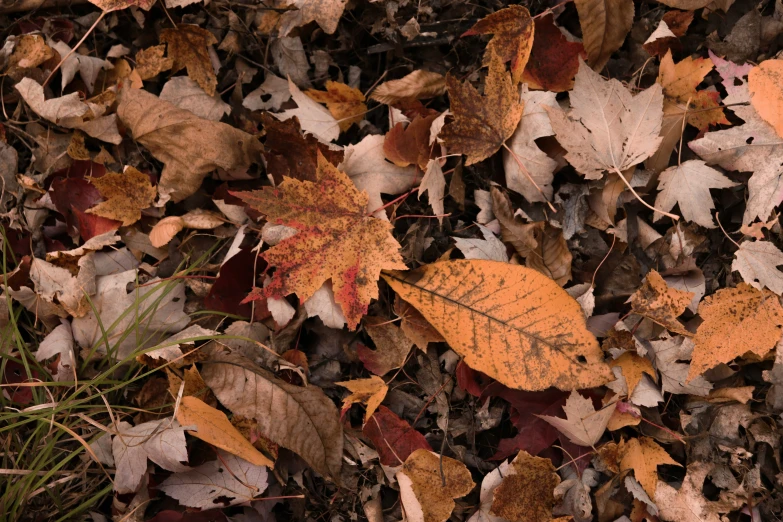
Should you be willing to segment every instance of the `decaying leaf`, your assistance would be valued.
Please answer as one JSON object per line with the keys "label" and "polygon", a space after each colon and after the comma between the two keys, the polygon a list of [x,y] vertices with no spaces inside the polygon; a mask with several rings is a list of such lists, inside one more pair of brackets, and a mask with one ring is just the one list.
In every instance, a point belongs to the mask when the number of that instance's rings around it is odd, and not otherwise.
{"label": "decaying leaf", "polygon": [[365,313],[371,299],[378,296],[377,280],[382,269],[404,268],[398,244],[391,234],[389,224],[368,215],[368,197],[355,188],[348,177],[318,153],[317,183],[287,179],[278,187],[236,194],[254,208],[266,215],[271,222],[296,228],[298,233],[262,254],[266,261],[277,269],[269,285],[250,294],[248,300],[270,297],[281,298],[294,292],[303,303],[328,279],[332,280],[336,302],[341,306],[349,327],[353,330]]}
{"label": "decaying leaf", "polygon": [[563,389],[589,388],[612,380],[611,370],[603,363],[602,353],[594,337],[585,328],[584,315],[578,303],[546,276],[527,268],[491,261],[469,260],[455,260],[429,264],[411,272],[386,272],[384,278],[400,297],[418,309],[426,320],[441,333],[452,348],[461,355],[469,366],[486,374],[513,388],[532,390],[541,390],[553,386]]}
{"label": "decaying leaf", "polygon": [[659,509],[659,515],[662,520],[673,522],[721,522],[720,512],[726,512],[731,508],[721,506],[720,502],[710,502],[702,492],[705,481],[714,464],[709,462],[694,462],[688,466],[686,475],[679,489],[672,486],[664,481],[658,481],[654,501]]}
{"label": "decaying leaf", "polygon": [[620,459],[620,470],[633,470],[635,478],[642,486],[651,499],[655,497],[658,480],[657,467],[664,464],[680,466],[680,464],[673,460],[665,450],[649,437],[640,437],[621,442],[618,448]]}
{"label": "decaying leaf", "polygon": [[316,386],[301,387],[282,381],[266,370],[258,367],[244,357],[218,349],[212,353],[210,363],[203,367],[202,376],[222,404],[236,415],[255,419],[262,434],[274,442],[297,453],[318,472],[333,480],[338,479],[342,463],[343,434],[337,409],[332,401]]}
{"label": "decaying leaf", "polygon": [[599,441],[606,429],[607,424],[618,403],[612,403],[596,411],[591,399],[585,397],[573,390],[563,407],[567,419],[543,415],[539,417],[551,424],[568,437],[572,443],[582,446],[594,446]]}
{"label": "decaying leaf", "polygon": [[410,455],[418,450],[424,450],[431,451],[432,449],[423,435],[414,429],[385,406],[381,406],[364,425],[362,431],[365,436],[372,441],[378,453],[381,464],[388,466],[401,466]]}
{"label": "decaying leaf", "polygon": [[646,277],[644,283],[631,297],[631,304],[634,312],[648,318],[671,331],[687,336],[692,335],[677,318],[681,315],[690,304],[693,297],[693,293],[669,287],[657,271],[651,270]]}
{"label": "decaying leaf", "polygon": [[349,381],[336,382],[336,384],[348,389],[352,393],[343,399],[343,411],[347,410],[351,404],[358,403],[362,403],[366,405],[365,422],[371,417],[383,401],[388,391],[388,387],[384,381],[379,377],[375,375],[367,379],[357,379]]}
{"label": "decaying leaf", "polygon": [[364,327],[370,337],[376,345],[376,351],[365,347],[358,347],[358,356],[368,370],[377,375],[384,375],[393,369],[401,367],[404,363],[412,347],[413,342],[399,326],[382,317],[370,316],[364,318]]}
{"label": "decaying leaf", "polygon": [[629,351],[624,353],[611,363],[612,368],[616,366],[620,368],[624,377],[625,377],[628,389],[628,397],[632,396],[634,391],[642,379],[645,372],[648,375],[655,381],[657,381],[657,374],[649,359],[642,357],[635,353]]}
{"label": "decaying leaf", "polygon": [[741,283],[735,288],[724,288],[705,298],[699,306],[699,314],[703,320],[693,339],[695,346],[688,376],[689,381],[709,369],[721,363],[727,363],[740,356],[750,353],[761,358],[774,348],[781,336],[783,325],[783,309],[776,295],[768,290],[761,291],[745,283]]}
{"label": "decaying leaf", "polygon": [[467,468],[459,461],[420,448],[410,455],[396,475],[400,488],[400,500],[407,520],[411,522],[445,522],[450,516],[455,506],[454,500],[469,493],[475,485]]}
{"label": "decaying leaf", "polygon": [[142,80],[147,80],[153,78],[164,71],[170,70],[173,65],[173,59],[170,57],[164,57],[166,49],[166,45],[162,44],[161,45],[153,46],[140,50],[136,55],[136,71]]}
{"label": "decaying leaf", "polygon": [[466,165],[471,165],[487,158],[496,152],[514,132],[522,115],[523,109],[513,85],[511,76],[505,71],[500,57],[492,53],[483,97],[469,82],[460,83],[452,74],[446,77],[454,121],[446,124],[441,131],[440,138],[444,140],[449,150],[467,156]]}
{"label": "decaying leaf", "polygon": [[[699,160],[690,160],[668,168],[660,174],[658,188],[660,192],[655,199],[655,206],[661,210],[670,211],[677,203],[684,218],[707,228],[713,228],[717,227],[710,212],[714,207],[710,189],[730,188],[737,185],[719,172]],[[658,221],[664,216],[656,211],[654,220]]]}
{"label": "decaying leaf", "polygon": [[549,459],[532,456],[524,451],[520,451],[508,467],[502,481],[495,490],[490,513],[505,520],[520,520],[539,521],[552,520],[552,508],[555,504],[554,489],[561,482],[552,463]]}
{"label": "decaying leaf", "polygon": [[314,21],[328,34],[332,34],[335,32],[348,0],[285,0],[286,5],[295,6],[297,10],[285,12],[281,18],[280,36],[286,36],[292,29]]}
{"label": "decaying leaf", "polygon": [[124,227],[131,225],[141,218],[141,211],[151,206],[157,192],[150,182],[150,177],[132,167],[126,167],[123,173],[109,173],[99,178],[92,179],[92,184],[97,187],[102,196],[108,200],[86,211],[106,218],[121,221]]}
{"label": "decaying leaf", "polygon": [[391,80],[380,85],[371,93],[370,98],[384,104],[392,104],[408,98],[417,99],[434,97],[444,93],[446,89],[446,80],[443,75],[433,72],[422,70],[416,70],[402,78],[397,80]]}
{"label": "decaying leaf", "polygon": [[337,121],[340,130],[343,132],[347,131],[354,123],[358,124],[362,119],[367,111],[367,107],[365,104],[365,98],[361,91],[339,82],[329,80],[325,83],[326,92],[314,90],[309,90],[304,93],[318,103],[326,104],[331,114]]}
{"label": "decaying leaf", "polygon": [[555,24],[553,15],[551,13],[535,19],[535,37],[530,57],[523,74],[522,81],[527,84],[530,89],[539,89],[557,92],[569,91],[573,86],[573,81],[579,67],[579,56],[584,57],[585,49],[581,43],[569,41]]}
{"label": "decaying leaf", "polygon": [[211,63],[208,51],[209,46],[217,43],[215,36],[209,31],[196,25],[180,24],[174,29],[169,28],[161,30],[160,41],[167,44],[167,54],[172,60],[172,72],[175,73],[186,68],[189,77],[197,83],[209,96],[213,96],[216,91],[217,79]]}
{"label": "decaying leaf", "polygon": [[759,241],[744,241],[735,253],[735,258],[732,264],[732,271],[738,271],[746,283],[760,290],[767,288],[780,296],[783,292],[783,273],[777,267],[783,264],[783,253],[771,242],[761,240]]}
{"label": "decaying leaf", "polygon": [[591,67],[597,71],[603,69],[612,54],[621,47],[633,24],[634,10],[633,0],[574,0],[579,15],[579,19],[582,30],[584,47],[587,53]]}
{"label": "decaying leaf", "polygon": [[660,340],[650,342],[654,352],[653,361],[657,369],[661,373],[662,391],[677,394],[687,394],[699,396],[707,396],[713,386],[702,375],[688,380],[690,365],[684,361],[690,360],[694,348],[693,339],[686,337],[678,336],[676,337],[667,337]]}
{"label": "decaying leaf", "polygon": [[421,314],[413,306],[398,297],[395,300],[394,311],[401,319],[400,328],[407,338],[411,340],[421,350],[426,351],[429,343],[434,342],[444,342],[445,340],[441,334],[427,322]]}

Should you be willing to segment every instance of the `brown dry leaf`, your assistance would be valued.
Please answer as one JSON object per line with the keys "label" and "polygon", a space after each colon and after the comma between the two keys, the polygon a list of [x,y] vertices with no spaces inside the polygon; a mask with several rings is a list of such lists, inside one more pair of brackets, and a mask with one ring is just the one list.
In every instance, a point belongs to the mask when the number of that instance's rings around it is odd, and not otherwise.
{"label": "brown dry leaf", "polygon": [[229,125],[199,118],[187,110],[181,109],[145,91],[133,89],[123,91],[119,98],[117,114],[136,140],[150,151],[154,157],[165,164],[158,187],[161,204],[171,199],[177,202],[195,193],[206,175],[219,168],[230,170],[245,168],[260,161],[263,147],[255,137]]}
{"label": "brown dry leaf", "polygon": [[338,24],[346,6],[348,0],[286,0],[287,5],[291,6],[295,6],[298,10],[287,11],[282,15],[280,23],[280,32],[279,36],[284,37],[293,29],[314,21],[328,34],[333,34],[336,30]]}
{"label": "brown dry leaf", "polygon": [[634,12],[633,0],[575,0],[583,36],[583,42],[591,67],[596,71],[602,70],[612,54],[621,47],[633,24]]}
{"label": "brown dry leaf", "polygon": [[467,156],[465,165],[471,165],[489,157],[499,150],[504,143],[514,132],[522,115],[523,107],[519,100],[519,95],[512,82],[510,74],[506,73],[502,61],[497,55],[491,54],[489,69],[483,96],[468,82],[461,83],[452,75],[447,75],[447,82],[452,111],[455,119],[443,127],[439,137],[444,140],[449,151]]}
{"label": "brown dry leaf", "polygon": [[546,222],[537,222],[532,224],[539,227],[540,233],[535,236],[540,238],[537,246],[526,258],[526,266],[535,269],[553,280],[563,287],[572,277],[571,266],[573,257],[564,238],[562,229],[553,226]]}
{"label": "brown dry leaf", "polygon": [[155,0],[88,0],[94,5],[106,12],[110,12],[124,9],[130,7],[137,7],[148,12],[155,3]]}
{"label": "brown dry leaf", "polygon": [[501,233],[501,237],[504,242],[511,244],[520,256],[527,258],[533,251],[537,250],[542,242],[543,230],[539,223],[522,223],[515,215],[509,196],[493,185],[490,190],[493,204],[493,210],[500,225]]}
{"label": "brown dry leaf", "polygon": [[735,253],[735,258],[732,264],[732,271],[738,271],[746,283],[758,289],[768,288],[778,295],[783,294],[783,273],[777,267],[783,264],[783,253],[771,242],[761,240],[759,241],[744,241]]}
{"label": "brown dry leaf", "polygon": [[187,428],[195,426],[196,430],[189,430],[188,433],[212,445],[235,455],[257,466],[266,466],[270,468],[274,468],[274,463],[260,452],[246,439],[235,428],[224,413],[208,405],[196,397],[190,396],[183,396],[177,414],[179,424]]}
{"label": "brown dry leaf", "polygon": [[14,68],[24,69],[35,68],[54,57],[54,50],[46,44],[44,36],[39,34],[23,34],[16,39],[13,52],[8,59],[8,69],[6,72],[13,77],[15,74]]}
{"label": "brown dry leaf", "polygon": [[656,488],[658,481],[657,467],[665,464],[679,466],[680,464],[673,460],[669,454],[651,438],[647,437],[633,438],[626,442],[622,439],[618,449],[620,456],[620,471],[633,470],[635,478],[642,486],[650,498],[655,498]]}
{"label": "brown dry leaf", "polygon": [[370,300],[379,296],[377,283],[381,270],[405,268],[399,250],[400,246],[391,234],[391,224],[368,215],[367,194],[358,191],[349,178],[318,152],[317,182],[303,181],[287,178],[279,187],[235,194],[261,213],[272,223],[289,226],[299,230],[296,235],[283,241],[263,254],[266,261],[276,269],[271,282],[263,289],[256,288],[247,299],[252,300],[268,297],[281,299],[294,292],[303,303],[330,278],[332,282],[336,301],[340,305],[350,329],[354,329],[367,310]]}
{"label": "brown dry leaf", "polygon": [[486,47],[486,53],[484,57],[484,65],[490,65],[492,54],[500,57],[503,63],[510,62],[510,67],[513,83],[518,84],[530,56],[533,45],[535,26],[527,8],[519,5],[512,5],[487,16],[478,22],[470,29],[464,33],[462,37],[474,35],[494,34]]}
{"label": "brown dry leaf", "polygon": [[510,464],[501,483],[494,491],[494,497],[491,508],[490,513],[503,519],[512,521],[549,522],[552,518],[552,509],[555,503],[554,492],[555,487],[560,483],[560,478],[557,474],[551,460],[533,456],[521,450]]}
{"label": "brown dry leaf", "polygon": [[573,81],[579,66],[579,56],[585,57],[585,51],[581,42],[570,42],[555,23],[553,14],[549,13],[544,16],[535,19],[535,37],[531,54],[527,65],[524,71],[522,81],[527,84],[530,89],[540,89],[548,91],[561,92],[569,90],[573,87]]}
{"label": "brown dry leaf", "polygon": [[122,221],[123,226],[130,226],[141,218],[141,211],[151,206],[155,198],[157,191],[151,184],[149,176],[128,165],[122,173],[109,173],[99,178],[92,178],[91,182],[99,191],[101,195],[107,200],[87,210],[87,213],[95,214],[110,219]]}
{"label": "brown dry leaf", "polygon": [[779,136],[783,136],[783,60],[777,59],[764,60],[757,66],[752,69],[748,75],[748,86],[752,96],[750,101],[762,119],[773,126]]}
{"label": "brown dry leaf", "polygon": [[694,294],[690,292],[684,291],[669,287],[666,282],[657,271],[651,270],[646,277],[644,282],[631,298],[631,303],[633,312],[648,318],[671,331],[687,336],[694,335],[687,330],[677,318],[681,315],[690,304]]}
{"label": "brown dry leaf", "polygon": [[172,74],[186,68],[189,77],[197,83],[208,95],[213,96],[216,92],[217,78],[209,57],[208,46],[218,43],[216,37],[207,30],[194,25],[186,24],[179,24],[176,29],[163,29],[160,34],[160,41],[167,44],[167,54],[172,60]]}
{"label": "brown dry leaf", "polygon": [[373,351],[368,348],[360,348],[358,354],[367,369],[377,375],[383,375],[394,369],[401,367],[404,363],[412,347],[413,342],[402,329],[383,317],[369,316],[364,318],[364,327],[377,349]]}
{"label": "brown dry leaf", "polygon": [[334,383],[347,389],[353,393],[343,399],[343,411],[347,410],[351,404],[358,403],[367,405],[364,420],[365,424],[383,401],[388,391],[388,387],[384,381],[376,375],[366,379],[358,379],[347,381],[336,382]]}
{"label": "brown dry leaf", "polygon": [[628,397],[632,396],[634,391],[641,380],[645,372],[657,383],[657,374],[649,359],[642,357],[635,353],[631,352],[626,352],[609,364],[613,367],[616,366],[620,367],[623,375],[625,377],[628,389]]}
{"label": "brown dry leaf", "polygon": [[705,480],[714,466],[713,462],[694,462],[688,465],[686,475],[679,489],[672,486],[664,481],[659,481],[656,490],[656,494],[653,500],[659,508],[659,516],[661,520],[673,522],[720,522],[724,519],[717,512],[726,512],[732,509],[727,506],[718,511],[722,503],[709,501],[703,493]]}
{"label": "brown dry leaf", "polygon": [[445,342],[443,336],[434,328],[426,320],[417,309],[397,296],[395,300],[394,311],[401,319],[400,328],[405,335],[409,339],[421,350],[426,351],[430,342]]}
{"label": "brown dry leaf", "polygon": [[400,488],[400,499],[406,519],[410,522],[445,522],[450,516],[455,506],[454,499],[467,495],[475,485],[470,472],[463,463],[448,457],[441,456],[425,449],[418,449],[410,455],[396,475]]}
{"label": "brown dry leaf", "polygon": [[139,51],[136,55],[136,71],[142,80],[147,80],[155,77],[160,73],[171,69],[173,65],[173,59],[169,57],[164,57],[166,47],[163,43],[159,45],[150,47]]}
{"label": "brown dry leaf", "polygon": [[401,122],[396,124],[385,136],[383,148],[385,158],[400,167],[406,167],[410,165],[416,165],[423,171],[427,170],[429,162],[435,151],[434,147],[430,144],[430,129],[438,114],[425,117],[417,116],[407,126]]}
{"label": "brown dry leaf", "polygon": [[153,227],[149,234],[149,240],[152,246],[156,248],[162,247],[170,242],[184,227],[184,222],[180,216],[169,216],[162,219],[157,223]]}
{"label": "brown dry leaf", "polygon": [[327,91],[308,90],[304,93],[318,103],[326,104],[333,117],[337,120],[340,130],[343,132],[347,131],[354,123],[359,124],[367,111],[364,94],[358,89],[350,87],[342,83],[329,80],[325,84]]}
{"label": "brown dry leaf", "polygon": [[203,367],[202,376],[222,404],[236,415],[255,419],[262,434],[273,442],[298,454],[319,473],[333,480],[339,480],[342,463],[343,432],[337,408],[318,386],[301,387],[282,381],[266,370],[256,366],[248,359],[218,347],[212,353],[208,364]]}
{"label": "brown dry leaf", "polygon": [[750,353],[762,358],[773,348],[780,339],[783,325],[783,310],[777,296],[768,290],[760,291],[745,283],[741,283],[735,288],[725,288],[706,298],[700,303],[699,314],[704,321],[698,328],[693,340],[695,345],[688,377],[688,381],[721,363],[729,363],[735,358]]}
{"label": "brown dry leaf", "polygon": [[177,398],[182,387],[182,397],[192,396],[197,398],[211,407],[217,407],[217,400],[214,395],[203,380],[195,364],[183,371],[183,377],[181,378],[167,367],[166,371],[169,383],[169,392],[172,398]]}
{"label": "brown dry leaf", "polygon": [[389,105],[393,104],[405,99],[415,99],[430,98],[438,96],[442,94],[446,91],[446,80],[444,76],[438,73],[422,70],[416,70],[400,79],[386,82],[378,86],[371,94],[370,98],[381,103]]}
{"label": "brown dry leaf", "polygon": [[566,390],[598,386],[613,379],[611,371],[603,361],[603,354],[593,335],[587,331],[583,312],[579,304],[553,281],[532,269],[493,261],[475,260],[453,260],[433,263],[410,272],[385,272],[384,278],[400,297],[418,309],[427,321],[442,334],[449,344],[471,368],[483,372],[510,387],[528,390],[542,390],[552,386]]}
{"label": "brown dry leaf", "polygon": [[573,390],[568,398],[563,408],[567,418],[563,419],[558,417],[539,415],[537,416],[554,426],[562,433],[566,435],[572,443],[582,446],[594,446],[600,439],[605,431],[608,422],[616,408],[616,401],[596,411],[591,399],[585,397]]}

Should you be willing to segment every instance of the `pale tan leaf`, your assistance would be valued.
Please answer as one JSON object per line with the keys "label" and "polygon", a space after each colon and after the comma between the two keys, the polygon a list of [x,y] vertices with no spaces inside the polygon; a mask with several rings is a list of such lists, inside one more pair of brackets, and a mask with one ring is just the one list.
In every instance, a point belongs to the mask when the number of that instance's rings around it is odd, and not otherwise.
{"label": "pale tan leaf", "polygon": [[503,262],[508,262],[508,257],[505,246],[489,229],[482,225],[476,224],[485,239],[473,238],[454,238],[455,244],[459,250],[463,253],[465,259],[479,259]]}
{"label": "pale tan leaf", "polygon": [[273,115],[281,121],[287,120],[293,117],[297,117],[303,130],[312,134],[324,143],[328,143],[337,139],[340,134],[340,127],[338,122],[328,109],[311,98],[302,92],[289,77],[288,83],[289,91],[294,101],[297,105],[297,109],[290,109]]}
{"label": "pale tan leaf", "polygon": [[61,59],[65,58],[61,66],[61,89],[64,89],[73,79],[78,72],[89,93],[93,92],[95,82],[101,70],[114,68],[111,62],[96,57],[80,54],[75,52],[71,54],[71,49],[64,41],[49,41],[48,44],[60,54]]}
{"label": "pale tan leaf", "polygon": [[184,222],[180,216],[169,216],[160,220],[151,230],[149,236],[149,240],[152,246],[156,248],[159,248],[169,243],[177,233],[184,228]]}
{"label": "pale tan leaf", "polygon": [[339,304],[336,302],[331,282],[329,281],[323,285],[309,298],[304,302],[304,307],[307,312],[307,317],[313,317],[318,316],[325,325],[330,328],[342,329],[346,322],[346,319]]}
{"label": "pale tan leaf", "polygon": [[777,267],[783,264],[783,253],[770,242],[761,240],[759,241],[744,241],[735,253],[735,258],[732,264],[732,271],[738,271],[745,282],[758,289],[768,288],[778,295],[783,294],[783,273]]}
{"label": "pale tan leaf", "polygon": [[659,480],[656,490],[654,500],[659,509],[659,517],[663,520],[669,522],[719,522],[723,519],[717,513],[722,512],[728,512],[732,508],[726,507],[721,508],[721,503],[709,501],[703,493],[704,483],[714,464],[710,462],[694,462],[688,465],[686,475],[680,487],[676,488],[664,481]]}
{"label": "pale tan leaf", "polygon": [[[283,79],[278,76],[268,72],[264,81],[257,89],[246,95],[242,103],[244,107],[252,111],[261,110],[279,110],[282,105],[291,98],[288,81]],[[263,101],[265,96],[269,96],[269,100]]]}
{"label": "pale tan leaf", "polygon": [[427,192],[428,200],[434,215],[438,216],[438,220],[442,225],[444,211],[444,206],[445,188],[446,184],[443,172],[439,160],[429,160],[425,173],[419,186],[418,192],[419,200],[424,192]]}
{"label": "pale tan leaf", "polygon": [[634,12],[634,5],[632,0],[575,0],[583,36],[583,42],[591,67],[597,71],[602,70],[612,54],[621,47],[633,24]]}
{"label": "pale tan leaf", "polygon": [[702,375],[688,380],[690,365],[684,361],[690,360],[694,347],[693,341],[687,337],[677,336],[675,337],[667,337],[650,343],[653,350],[653,362],[660,373],[663,391],[675,394],[686,394],[700,396],[708,395],[713,386]]}
{"label": "pale tan leaf", "polygon": [[566,419],[544,415],[538,416],[555,427],[575,444],[582,446],[594,446],[600,439],[606,429],[607,424],[616,407],[616,402],[596,411],[590,398],[586,398],[574,390],[567,400],[563,409],[566,415]]}
{"label": "pale tan leaf", "polygon": [[222,225],[226,221],[217,213],[202,209],[194,209],[181,216],[182,221],[185,228],[190,228],[202,230],[210,230]]}
{"label": "pale tan leaf", "polygon": [[[655,199],[655,206],[661,210],[670,211],[677,203],[684,218],[707,228],[717,227],[710,212],[714,207],[713,202],[709,189],[729,188],[737,185],[721,173],[699,160],[690,160],[678,165],[673,166],[665,170],[660,174],[658,188],[660,192]],[[664,216],[656,211],[654,218],[656,222]]]}
{"label": "pale tan leaf", "polygon": [[287,0],[288,5],[296,7],[298,10],[288,11],[281,16],[280,36],[284,37],[293,29],[314,21],[328,34],[333,34],[335,32],[348,0]]}
{"label": "pale tan leaf", "polygon": [[160,99],[167,101],[180,108],[190,112],[201,118],[213,121],[219,121],[223,116],[231,113],[231,107],[220,98],[218,94],[210,96],[191,78],[183,76],[179,76],[170,79],[163,87],[160,94]]}
{"label": "pale tan leaf", "polygon": [[67,381],[74,380],[76,368],[75,367],[76,358],[74,352],[74,341],[71,326],[68,321],[62,321],[62,323],[49,333],[41,342],[37,351],[34,353],[36,360],[41,361],[48,359],[52,357],[59,356],[57,363],[57,371],[52,375],[55,381]]}
{"label": "pale tan leaf", "polygon": [[390,105],[404,99],[411,98],[419,99],[436,97],[444,93],[446,89],[446,81],[444,76],[440,74],[423,70],[416,70],[402,78],[397,80],[392,80],[379,85],[370,96],[370,98],[379,102]]}

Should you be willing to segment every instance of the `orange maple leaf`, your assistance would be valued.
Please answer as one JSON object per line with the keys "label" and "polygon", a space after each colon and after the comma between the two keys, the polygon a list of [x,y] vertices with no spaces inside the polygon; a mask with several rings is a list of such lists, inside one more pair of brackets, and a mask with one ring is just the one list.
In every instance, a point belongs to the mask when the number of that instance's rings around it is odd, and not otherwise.
{"label": "orange maple leaf", "polygon": [[330,112],[338,122],[341,131],[345,132],[355,123],[359,123],[367,110],[365,103],[365,97],[362,92],[343,83],[332,81],[326,81],[326,92],[311,89],[305,92],[310,98],[319,103],[326,104]]}
{"label": "orange maple leaf", "polygon": [[443,127],[439,136],[445,141],[448,150],[467,155],[466,165],[471,165],[483,160],[494,154],[515,131],[523,112],[523,108],[518,91],[512,84],[511,77],[505,70],[500,57],[493,53],[491,57],[488,77],[487,77],[483,97],[469,82],[461,83],[451,75],[447,75],[447,84],[454,120]]}
{"label": "orange maple leaf", "polygon": [[264,259],[276,269],[271,281],[264,289],[255,288],[244,302],[271,297],[282,298],[295,292],[302,303],[331,278],[336,301],[341,307],[350,329],[354,329],[367,310],[370,300],[378,297],[377,281],[383,269],[406,269],[399,251],[400,245],[391,234],[392,225],[370,215],[377,209],[367,209],[368,195],[356,188],[348,176],[333,165],[318,151],[316,181],[301,181],[286,177],[277,188],[269,187],[257,191],[232,193],[265,215],[269,221],[298,229],[297,235],[283,241],[263,254]]}

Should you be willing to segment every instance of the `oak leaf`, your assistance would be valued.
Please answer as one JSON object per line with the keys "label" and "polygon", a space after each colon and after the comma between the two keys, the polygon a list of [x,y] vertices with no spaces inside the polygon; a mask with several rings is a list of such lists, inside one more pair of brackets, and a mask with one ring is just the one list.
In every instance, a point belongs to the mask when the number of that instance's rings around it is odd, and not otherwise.
{"label": "oak leaf", "polygon": [[389,105],[405,99],[413,99],[430,98],[438,96],[442,94],[446,91],[446,80],[444,76],[438,73],[422,70],[417,70],[399,79],[386,82],[378,86],[371,94],[370,98],[381,103]]}
{"label": "oak leaf", "polygon": [[500,58],[492,54],[483,96],[468,82],[461,83],[452,75],[447,75],[447,83],[454,120],[443,127],[439,137],[444,140],[447,148],[452,152],[466,155],[466,165],[471,165],[487,158],[496,152],[514,132],[522,115],[523,109],[510,75],[506,73]]}
{"label": "oak leaf", "polygon": [[582,61],[570,97],[572,109],[568,115],[559,109],[548,109],[552,126],[560,143],[568,152],[564,158],[588,179],[600,179],[604,172],[622,172],[644,160],[655,152],[661,140],[659,136],[661,126],[663,97],[661,86],[656,84],[634,96],[617,79],[605,80]]}
{"label": "oak leaf", "polygon": [[87,210],[87,212],[122,222],[123,226],[130,226],[141,218],[141,211],[151,206],[155,198],[157,191],[151,184],[149,176],[140,172],[135,168],[127,166],[122,173],[109,173],[99,178],[94,178],[90,181],[107,200]]}
{"label": "oak leaf", "polygon": [[333,480],[339,480],[342,461],[343,433],[337,409],[329,398],[316,386],[299,387],[279,379],[269,372],[255,365],[248,359],[234,353],[227,353],[221,348],[216,348],[211,354],[209,364],[205,364],[201,376],[223,405],[235,414],[257,420],[259,431],[273,442],[297,453],[317,472]]}
{"label": "oak leaf", "polygon": [[607,424],[615,409],[617,403],[613,403],[596,411],[591,399],[585,397],[574,390],[567,400],[563,409],[566,415],[566,419],[551,416],[541,415],[542,419],[554,426],[562,433],[566,435],[571,442],[580,446],[594,446],[600,439],[606,429]]}
{"label": "oak leaf", "polygon": [[535,20],[535,37],[530,57],[523,74],[522,81],[527,84],[530,89],[537,89],[556,92],[561,92],[569,90],[573,87],[573,81],[579,67],[579,56],[585,57],[585,47],[579,42],[570,42],[555,23],[553,15],[550,13]]}
{"label": "oak leaf", "polygon": [[492,54],[500,57],[503,63],[510,62],[510,67],[513,83],[518,84],[530,56],[534,41],[535,26],[527,8],[520,5],[512,5],[506,8],[492,13],[476,23],[472,28],[462,34],[462,37],[476,35],[493,34],[492,38],[487,45],[484,60],[484,65],[490,65]]}
{"label": "oak leaf", "polygon": [[235,194],[257,210],[265,214],[270,222],[293,227],[299,231],[296,235],[283,241],[263,254],[264,259],[277,269],[271,281],[264,289],[257,288],[248,297],[248,301],[271,297],[280,299],[295,292],[303,303],[328,279],[332,280],[336,303],[340,304],[350,329],[354,329],[367,310],[370,300],[378,296],[377,280],[382,269],[404,268],[398,244],[391,234],[391,224],[367,215],[368,196],[355,188],[348,177],[318,153],[317,182],[286,179],[279,187]]}
{"label": "oak leaf", "polygon": [[445,522],[450,516],[455,506],[454,499],[467,495],[475,485],[470,472],[463,463],[424,449],[419,449],[410,455],[396,475],[400,488],[400,500],[406,519],[411,522]]}
{"label": "oak leaf", "polygon": [[748,73],[748,86],[752,96],[750,101],[761,118],[773,127],[779,136],[783,136],[783,87],[781,83],[783,76],[783,60],[777,59],[764,60]]}
{"label": "oak leaf", "polygon": [[[655,206],[664,211],[668,211],[678,204],[683,217],[706,228],[715,228],[716,226],[710,211],[714,208],[713,201],[709,189],[729,188],[737,185],[724,175],[699,160],[690,160],[668,168],[660,174],[658,185],[660,192],[655,199]],[[656,222],[664,216],[656,211],[654,218]]]}
{"label": "oak leaf", "polygon": [[650,498],[655,498],[656,488],[658,482],[657,467],[661,465],[673,465],[680,466],[680,464],[673,460],[669,454],[651,438],[647,437],[633,438],[628,441],[621,440],[618,450],[620,457],[620,471],[633,470],[635,478],[642,486]]}
{"label": "oak leaf", "polygon": [[161,203],[170,199],[177,202],[195,193],[208,173],[219,168],[230,170],[245,168],[261,160],[260,154],[263,147],[255,137],[226,124],[199,118],[189,111],[179,108],[143,90],[129,89],[120,94],[117,114],[136,140],[150,151],[154,157],[165,164],[158,187]]}
{"label": "oak leaf", "polygon": [[474,260],[453,260],[429,264],[411,272],[385,272],[383,277],[401,298],[417,308],[424,318],[441,333],[449,344],[469,366],[511,387],[529,390],[541,390],[553,386],[563,389],[587,388],[600,385],[612,379],[612,372],[603,362],[602,353],[593,335],[587,331],[583,312],[579,304],[549,278],[531,269],[492,261]]}
{"label": "oak leaf", "polygon": [[349,381],[334,382],[338,385],[348,389],[352,393],[343,399],[343,412],[347,411],[351,404],[358,403],[366,404],[366,410],[364,419],[366,423],[383,401],[388,391],[388,387],[384,381],[375,374],[371,377],[366,379],[356,379]]}
{"label": "oak leaf", "polygon": [[543,521],[552,519],[552,509],[555,503],[554,490],[561,481],[550,459],[532,456],[524,451],[520,451],[508,467],[502,481],[494,491],[490,514],[507,520]]}
{"label": "oak leaf", "polygon": [[406,421],[400,418],[385,406],[381,406],[364,425],[362,431],[365,436],[371,440],[378,453],[381,464],[388,466],[401,466],[410,455],[420,449],[431,451],[431,447],[423,435],[410,426]]}
{"label": "oak leaf", "polygon": [[758,289],[768,288],[778,295],[783,294],[783,273],[777,267],[783,264],[783,253],[772,242],[763,241],[744,241],[735,253],[735,258],[732,264],[732,271],[738,271],[745,282]]}
{"label": "oak leaf", "polygon": [[727,363],[747,353],[751,353],[762,358],[773,348],[780,339],[783,325],[783,309],[777,296],[768,290],[761,291],[745,283],[741,283],[735,288],[724,288],[705,298],[699,306],[699,314],[703,320],[693,339],[695,347],[688,376],[688,381],[721,363]]}
{"label": "oak leaf", "polygon": [[634,5],[632,0],[574,0],[577,10],[582,31],[584,47],[587,53],[589,63],[594,70],[599,71],[603,69],[612,54],[621,47],[633,24],[634,12]]}
{"label": "oak leaf", "polygon": [[217,43],[215,36],[207,30],[195,25],[185,24],[180,24],[174,29],[163,29],[160,34],[160,41],[167,44],[167,54],[172,60],[172,74],[186,68],[189,77],[197,83],[210,97],[216,93],[217,78],[210,59],[208,50],[209,46]]}
{"label": "oak leaf", "polygon": [[342,83],[329,80],[325,84],[327,92],[310,89],[304,93],[315,101],[322,104],[326,104],[331,114],[337,121],[340,130],[343,132],[347,131],[354,123],[358,124],[362,119],[367,111],[367,107],[365,104],[365,98],[361,91],[356,88],[350,87]]}
{"label": "oak leaf", "polygon": [[255,448],[231,423],[224,413],[208,405],[198,398],[191,396],[183,396],[177,411],[177,421],[188,429],[188,433],[210,444],[236,456],[256,466],[266,466],[270,468],[274,467],[274,463]]}
{"label": "oak leaf", "polygon": [[688,336],[692,335],[677,318],[681,315],[690,304],[693,297],[693,293],[669,287],[666,282],[657,271],[651,270],[646,277],[644,283],[631,297],[632,310],[636,313],[645,317],[673,332]]}

